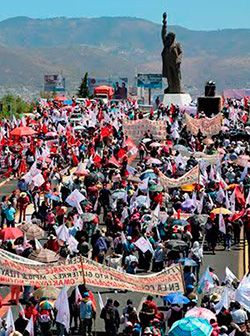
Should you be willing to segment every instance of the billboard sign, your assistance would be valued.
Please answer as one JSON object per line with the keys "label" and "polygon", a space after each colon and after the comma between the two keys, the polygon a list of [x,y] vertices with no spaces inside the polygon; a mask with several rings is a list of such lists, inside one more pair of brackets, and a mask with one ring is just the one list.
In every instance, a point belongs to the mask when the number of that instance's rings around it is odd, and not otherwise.
{"label": "billboard sign", "polygon": [[58,74],[56,75],[45,75],[44,78],[44,91],[47,92],[64,92],[65,90],[65,79],[62,75]]}
{"label": "billboard sign", "polygon": [[126,77],[110,77],[108,78],[88,78],[88,85],[90,94],[93,94],[95,88],[102,85],[106,85],[112,87],[114,90],[114,99],[126,99],[128,94],[128,78]]}
{"label": "billboard sign", "polygon": [[162,75],[160,74],[138,74],[137,77],[137,87],[141,88],[152,89],[162,89]]}

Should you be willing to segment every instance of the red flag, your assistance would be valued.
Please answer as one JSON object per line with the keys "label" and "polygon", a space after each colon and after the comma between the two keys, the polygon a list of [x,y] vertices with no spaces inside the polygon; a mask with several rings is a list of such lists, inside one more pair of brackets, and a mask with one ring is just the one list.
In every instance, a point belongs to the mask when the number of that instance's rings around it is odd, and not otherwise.
{"label": "red flag", "polygon": [[158,202],[161,206],[163,202],[163,197],[162,193],[160,193],[158,194],[154,197],[154,200],[157,204]]}
{"label": "red flag", "polygon": [[105,127],[101,129],[101,134],[102,138],[109,137],[112,133],[112,132],[109,127],[105,126],[107,127]]}
{"label": "red flag", "polygon": [[104,115],[102,109],[100,109],[97,116],[98,121],[100,122],[104,119]]}
{"label": "red flag", "polygon": [[248,115],[246,114],[244,114],[241,119],[242,119],[243,123],[246,124],[248,120]]}
{"label": "red flag", "polygon": [[27,172],[27,165],[25,159],[22,159],[19,167],[18,170],[19,175],[24,174]]}
{"label": "red flag", "polygon": [[78,166],[79,165],[79,161],[76,155],[74,154],[76,153],[72,153],[72,161],[74,166]]}
{"label": "red flag", "polygon": [[120,165],[119,163],[113,155],[109,160],[108,162],[111,164],[112,164],[117,167],[121,166]]}
{"label": "red flag", "polygon": [[126,155],[126,150],[122,148],[121,147],[117,154],[117,156],[120,160],[121,159]]}
{"label": "red flag", "polygon": [[238,202],[241,206],[245,207],[246,203],[245,197],[243,192],[241,190],[239,186],[236,186],[235,191],[235,195]]}
{"label": "red flag", "polygon": [[245,215],[245,210],[240,210],[242,211],[235,212],[231,218],[230,219],[231,223],[232,222],[239,220],[242,216],[243,218],[244,213]]}
{"label": "red flag", "polygon": [[244,97],[244,106],[247,110],[248,106],[249,97]]}
{"label": "red flag", "polygon": [[44,123],[42,127],[42,131],[45,135],[48,131],[47,127]]}
{"label": "red flag", "polygon": [[93,161],[96,167],[100,167],[101,165],[102,158],[98,155],[97,154],[93,157]]}

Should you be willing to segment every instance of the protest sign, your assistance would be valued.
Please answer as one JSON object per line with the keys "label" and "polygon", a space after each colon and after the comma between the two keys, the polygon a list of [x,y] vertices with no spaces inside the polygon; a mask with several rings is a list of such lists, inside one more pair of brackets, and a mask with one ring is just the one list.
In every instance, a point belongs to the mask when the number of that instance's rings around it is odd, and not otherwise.
{"label": "protest sign", "polygon": [[140,238],[133,244],[138,248],[144,253],[148,251],[149,249],[150,251],[149,241],[148,241],[143,237]]}
{"label": "protest sign", "polygon": [[161,140],[166,138],[166,128],[165,124],[163,120],[153,121],[152,121],[148,119],[141,119],[137,120],[129,121],[124,121],[124,127],[126,135],[130,137],[138,144],[144,136],[145,133],[149,130],[150,132],[156,140]]}
{"label": "protest sign", "polygon": [[184,185],[190,185],[188,184],[198,183],[199,175],[199,166],[197,165],[187,173],[181,177],[176,179],[169,178],[166,176],[161,172],[159,172],[160,180],[162,185],[165,189],[170,188],[176,188],[180,187]]}
{"label": "protest sign", "polygon": [[18,261],[18,258],[14,257],[12,259],[10,253],[5,257],[4,251],[1,251],[0,266],[0,283],[7,285],[12,285],[17,283],[22,286],[26,285],[43,287],[48,286],[62,287],[65,286],[75,286],[83,283],[83,271],[86,284],[87,285],[103,288],[113,288],[135,292],[149,293],[157,295],[165,295],[171,292],[184,292],[181,270],[179,265],[174,265],[163,270],[162,272],[150,275],[140,276],[127,274],[95,262],[86,258],[82,258],[83,264],[79,256],[72,259],[50,264],[26,264]]}
{"label": "protest sign", "polygon": [[187,128],[192,134],[197,135],[199,131],[200,130],[202,134],[206,136],[210,136],[218,134],[221,130],[222,122],[222,116],[223,115],[219,114],[212,118],[207,118],[207,117],[199,119],[193,118],[185,112],[185,119]]}
{"label": "protest sign", "polygon": [[79,214],[81,214],[83,213],[80,205],[81,202],[86,199],[84,195],[80,193],[76,188],[67,198],[66,201],[70,206],[78,208],[77,209]]}

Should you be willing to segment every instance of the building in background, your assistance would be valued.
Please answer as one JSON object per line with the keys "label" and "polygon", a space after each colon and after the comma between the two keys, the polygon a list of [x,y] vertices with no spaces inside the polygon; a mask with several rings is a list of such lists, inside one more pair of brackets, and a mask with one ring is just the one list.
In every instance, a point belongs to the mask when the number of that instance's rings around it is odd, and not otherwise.
{"label": "building in background", "polygon": [[57,74],[53,75],[45,75],[44,78],[44,91],[46,92],[65,93],[65,78],[60,74]]}

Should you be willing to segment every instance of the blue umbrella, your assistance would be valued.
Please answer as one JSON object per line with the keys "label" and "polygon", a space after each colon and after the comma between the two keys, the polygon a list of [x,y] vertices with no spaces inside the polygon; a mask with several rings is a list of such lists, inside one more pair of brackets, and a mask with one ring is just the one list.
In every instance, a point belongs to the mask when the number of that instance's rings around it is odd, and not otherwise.
{"label": "blue umbrella", "polygon": [[64,103],[64,105],[72,105],[73,101],[71,100],[65,100]]}
{"label": "blue umbrella", "polygon": [[157,177],[153,170],[151,169],[149,169],[145,171],[140,175],[140,179],[143,180],[149,177],[151,179],[155,179]]}
{"label": "blue umbrella", "polygon": [[210,336],[212,332],[213,328],[212,327],[208,321],[204,319],[191,317],[187,317],[177,321],[173,324],[170,330],[168,335],[171,336],[194,336],[192,335],[199,336]]}
{"label": "blue umbrella", "polygon": [[169,303],[173,305],[176,304],[182,305],[183,304],[187,304],[191,301],[189,299],[182,294],[177,292],[178,293],[171,293],[169,294],[164,297],[163,298],[164,301],[168,301]]}
{"label": "blue umbrella", "polygon": [[52,200],[56,201],[60,201],[60,197],[57,196],[52,194],[46,194],[45,197]]}
{"label": "blue umbrella", "polygon": [[185,266],[197,266],[197,264],[193,259],[189,258],[182,258],[177,262],[179,262]]}
{"label": "blue umbrella", "polygon": [[189,224],[186,220],[176,219],[173,221],[173,225],[182,226],[183,226],[183,227],[188,225]]}

